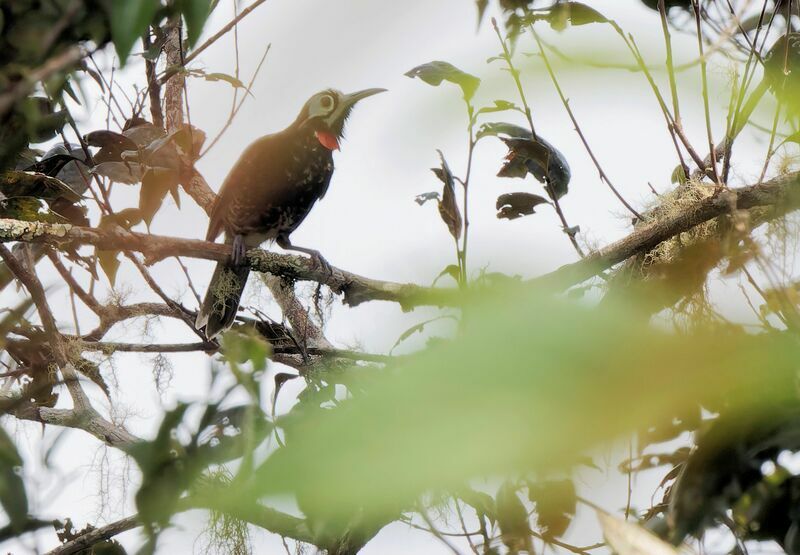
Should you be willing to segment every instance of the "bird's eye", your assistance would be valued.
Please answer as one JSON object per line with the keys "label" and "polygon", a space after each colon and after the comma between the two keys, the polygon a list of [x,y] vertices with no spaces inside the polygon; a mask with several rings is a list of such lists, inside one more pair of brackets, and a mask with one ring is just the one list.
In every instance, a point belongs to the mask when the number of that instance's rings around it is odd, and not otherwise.
{"label": "bird's eye", "polygon": [[324,95],[320,100],[320,104],[322,108],[326,109],[330,109],[333,105],[334,101],[332,97],[329,95]]}

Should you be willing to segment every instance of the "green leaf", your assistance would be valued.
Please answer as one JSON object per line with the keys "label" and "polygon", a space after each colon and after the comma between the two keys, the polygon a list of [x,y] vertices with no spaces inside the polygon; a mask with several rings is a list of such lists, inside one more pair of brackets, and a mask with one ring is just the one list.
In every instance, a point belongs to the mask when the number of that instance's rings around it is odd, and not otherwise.
{"label": "green leaf", "polygon": [[464,72],[447,62],[439,61],[435,61],[418,66],[404,74],[411,78],[418,78],[430,85],[434,86],[438,86],[444,81],[452,83],[461,87],[465,101],[470,102],[478,88],[481,82],[479,78]]}
{"label": "green leaf", "polygon": [[210,0],[179,0],[178,5],[181,12],[186,22],[189,45],[194,47],[201,34],[204,26],[211,12]]}
{"label": "green leaf", "polygon": [[489,113],[493,113],[512,110],[522,112],[524,113],[517,105],[512,102],[507,101],[503,100],[494,100],[494,106],[481,108],[478,112],[478,114]]}
{"label": "green leaf", "polygon": [[580,2],[568,2],[570,1],[557,4],[548,9],[544,14],[535,14],[533,20],[546,20],[554,30],[562,31],[570,24],[574,26],[580,26],[595,23],[607,23],[609,20],[598,11]]}
{"label": "green leaf", "polygon": [[239,79],[231,75],[218,72],[213,73],[205,74],[203,76],[206,81],[212,82],[223,81],[228,83],[235,88],[245,88],[244,83]]}
{"label": "green leaf", "polygon": [[16,531],[21,531],[28,520],[28,502],[24,484],[19,469],[23,466],[23,462],[13,442],[4,429],[0,427],[0,502],[9,517],[11,528]]}
{"label": "green leaf", "polygon": [[160,0],[125,0],[119,2],[115,1],[109,10],[110,18],[112,39],[120,61],[120,65],[124,66],[134,44],[146,31],[161,5]]}

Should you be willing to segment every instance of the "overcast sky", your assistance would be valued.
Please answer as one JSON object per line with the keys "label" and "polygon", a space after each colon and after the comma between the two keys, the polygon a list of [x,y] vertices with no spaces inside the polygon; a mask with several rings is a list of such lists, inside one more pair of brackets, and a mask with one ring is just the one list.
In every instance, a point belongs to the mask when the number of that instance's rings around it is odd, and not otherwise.
{"label": "overcast sky", "polygon": [[[452,240],[432,203],[420,208],[413,200],[416,194],[441,188],[430,168],[437,165],[436,149],[442,150],[456,174],[463,174],[467,151],[466,118],[457,87],[434,88],[402,75],[412,67],[433,60],[445,60],[484,79],[475,101],[480,105],[503,99],[519,102],[508,75],[485,61],[500,49],[488,22],[476,32],[476,15],[470,0],[269,0],[238,27],[242,80],[247,82],[268,43],[273,45],[249,98],[226,135],[198,166],[215,191],[243,149],[258,136],[278,131],[292,122],[308,96],[331,86],[349,92],[368,87],[385,87],[391,92],[365,100],[355,108],[341,152],[335,155],[337,170],[328,194],[292,238],[295,244],[319,249],[333,265],[374,278],[429,284],[454,258]],[[658,191],[666,191],[676,160],[663,120],[645,79],[637,73],[558,66],[555,70],[591,145],[611,180],[638,209],[655,202],[648,182]],[[485,139],[477,151],[471,190],[470,274],[475,277],[482,269],[534,277],[577,258],[551,209],[514,222],[496,219],[494,205],[498,194],[515,191],[543,192],[538,182],[495,178],[506,150],[498,140]],[[60,473],[41,473],[35,465],[25,468],[34,484],[35,513],[55,517],[72,516],[78,525],[110,521],[132,513],[131,494],[120,489],[129,481],[118,467],[120,458],[80,432],[70,431],[53,454]],[[601,246],[631,231],[625,210],[601,183],[539,61],[518,55],[538,132],[563,152],[572,166],[572,189],[562,204],[571,225],[580,225],[583,239],[592,246]],[[147,436],[159,422],[162,408],[177,400],[203,399],[207,393],[209,359],[202,353],[170,356],[174,374],[169,390],[160,394],[153,385],[151,356],[119,355],[113,374],[119,382],[118,409],[132,432]],[[370,303],[352,310],[335,301],[327,330],[329,338],[340,346],[359,346],[367,351],[386,352],[405,329],[439,313],[425,308],[406,314],[390,303]],[[653,62],[661,60],[660,20],[633,1],[607,0],[591,3],[633,33]],[[232,89],[225,83],[190,79],[189,90],[192,123],[214,136],[228,117]],[[543,35],[568,52],[631,63],[619,39],[607,27],[585,28]],[[394,524],[369,544],[364,554],[448,553],[433,537]],[[153,222],[153,233],[202,238],[208,222],[206,215],[184,196],[181,208],[166,206]],[[202,514],[176,518],[178,525],[163,537],[160,553],[187,553],[203,525]],[[696,74],[682,74],[683,110],[693,141],[705,144]],[[626,483],[611,473],[582,479],[585,484],[599,487],[591,497],[611,510],[624,506]],[[235,72],[232,32],[203,54],[195,65],[211,72]],[[58,434],[29,424],[17,426],[17,439],[34,453],[49,445]],[[186,291],[184,277],[169,260],[155,267],[154,274],[170,294]],[[727,103],[724,68],[712,68],[712,107],[718,115]],[[162,342],[193,340],[187,330],[168,324],[151,328],[150,337]],[[767,146],[747,136],[736,149],[742,160],[763,158]],[[88,108],[81,127],[87,131],[104,127],[105,107],[98,102]],[[223,0],[208,24],[208,36],[233,16],[232,2]],[[213,266],[208,262],[188,262],[195,284],[205,288]],[[123,265],[118,289],[134,296],[141,287],[130,267]],[[117,209],[136,204],[138,190],[118,185]],[[283,549],[275,539],[259,533],[254,539],[259,553]],[[691,59],[694,38],[677,36],[677,50],[680,59]],[[757,175],[756,167],[740,166],[733,169],[743,182]],[[715,281],[714,295],[723,296],[739,283]],[[638,492],[642,507],[648,503],[652,488],[646,480]],[[279,314],[261,291],[257,303],[278,319]],[[729,305],[731,317],[749,319],[746,307]],[[139,326],[117,328],[114,338],[131,337]],[[141,68],[134,64],[121,78],[140,80]],[[126,546],[136,546],[140,536],[135,532],[120,536]],[[589,524],[578,532],[579,540],[595,541]],[[53,547],[54,535],[39,535],[39,547]],[[519,51],[532,52],[536,46],[524,37]],[[112,465],[111,481],[101,480],[105,463]],[[100,490],[113,493],[107,507],[101,504]],[[58,307],[66,326],[69,320],[68,304]],[[290,403],[292,391],[287,387],[282,408]],[[420,346],[425,337],[417,337],[407,347]],[[725,117],[717,117],[719,138]]]}

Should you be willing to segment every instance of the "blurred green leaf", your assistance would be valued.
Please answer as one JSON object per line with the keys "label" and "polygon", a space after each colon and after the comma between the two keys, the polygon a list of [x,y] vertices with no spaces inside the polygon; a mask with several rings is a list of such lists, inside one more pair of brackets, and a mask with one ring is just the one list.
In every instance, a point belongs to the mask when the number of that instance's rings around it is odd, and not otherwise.
{"label": "blurred green leaf", "polygon": [[211,4],[210,0],[178,0],[178,7],[186,22],[189,45],[194,46],[199,38],[203,28],[211,12]]}
{"label": "blurred green leaf", "polygon": [[9,517],[12,529],[19,531],[23,529],[28,519],[28,502],[24,484],[19,471],[24,464],[13,442],[4,429],[0,427],[0,502]]}
{"label": "blurred green leaf", "polygon": [[401,367],[373,381],[365,395],[339,402],[337,408],[295,417],[293,441],[270,457],[258,471],[258,480],[250,492],[255,496],[296,492],[314,500],[318,512],[326,513],[358,507],[378,510],[413,500],[427,489],[457,488],[472,478],[552,469],[571,464],[589,447],[640,427],[642,422],[657,421],[704,400],[712,404],[736,391],[757,407],[794,394],[792,386],[798,348],[792,338],[696,330],[690,335],[670,335],[643,327],[634,312],[610,305],[604,310],[585,311],[569,304],[541,297],[525,289],[510,287],[506,294],[475,301],[464,310],[470,316],[459,338],[443,343],[412,359],[404,359]]}
{"label": "blurred green leaf", "polygon": [[161,5],[160,0],[126,0],[122,2],[114,2],[113,8],[109,10],[111,21],[111,29],[112,39],[120,61],[120,65],[124,66],[136,40],[140,38],[148,28]]}

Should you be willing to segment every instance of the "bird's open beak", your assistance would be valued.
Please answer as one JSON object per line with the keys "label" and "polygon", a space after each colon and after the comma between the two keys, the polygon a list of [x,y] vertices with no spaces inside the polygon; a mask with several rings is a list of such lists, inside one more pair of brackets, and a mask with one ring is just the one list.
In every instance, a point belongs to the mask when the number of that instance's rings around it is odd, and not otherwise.
{"label": "bird's open beak", "polygon": [[342,107],[350,107],[359,101],[371,96],[385,92],[387,92],[387,89],[379,88],[372,88],[349,94],[343,96],[342,101]]}

